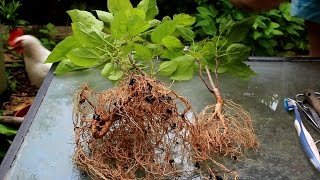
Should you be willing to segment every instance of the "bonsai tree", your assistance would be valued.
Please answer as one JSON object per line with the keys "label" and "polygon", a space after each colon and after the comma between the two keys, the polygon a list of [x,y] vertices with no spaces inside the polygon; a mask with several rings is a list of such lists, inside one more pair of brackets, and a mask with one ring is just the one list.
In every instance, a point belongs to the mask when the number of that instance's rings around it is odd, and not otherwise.
{"label": "bonsai tree", "polygon": [[[188,14],[178,14],[171,17],[164,17],[161,21],[153,18],[159,13],[155,0],[143,0],[134,8],[129,0],[108,0],[108,12],[96,10],[97,18],[87,11],[73,10],[67,11],[71,18],[73,34],[62,41],[55,47],[46,62],[51,63],[59,62],[54,73],[58,75],[72,71],[93,68],[100,68],[102,76],[116,83],[114,87],[103,92],[96,92],[90,88],[88,84],[84,84],[75,95],[74,102],[74,116],[76,148],[74,158],[76,164],[91,175],[98,178],[152,178],[171,177],[181,175],[187,176],[190,172],[203,171],[200,165],[204,164],[206,175],[212,176],[218,173],[225,173],[229,172],[226,167],[213,158],[218,155],[229,155],[234,156],[242,154],[242,148],[255,148],[259,145],[253,130],[249,113],[233,102],[224,100],[219,88],[218,73],[229,73],[244,78],[249,77],[255,73],[243,62],[249,55],[250,48],[242,44],[238,43],[243,39],[254,22],[254,18],[247,18],[237,23],[227,22],[223,23],[219,29],[219,35],[213,38],[195,42],[192,27],[196,19]],[[193,116],[191,105],[186,98],[171,90],[154,77],[159,76],[165,76],[175,81],[186,81],[192,79],[195,74],[199,74],[209,91],[213,93],[216,100],[215,105],[209,106],[198,116]],[[208,78],[202,77],[203,69],[206,73]],[[231,171],[235,177],[236,172]]]}

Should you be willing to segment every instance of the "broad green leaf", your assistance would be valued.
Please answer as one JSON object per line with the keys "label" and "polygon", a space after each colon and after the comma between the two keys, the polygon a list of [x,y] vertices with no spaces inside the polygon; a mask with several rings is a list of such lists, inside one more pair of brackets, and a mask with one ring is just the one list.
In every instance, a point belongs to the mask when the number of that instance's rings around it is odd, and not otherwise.
{"label": "broad green leaf", "polygon": [[95,47],[104,45],[104,38],[107,36],[101,30],[97,29],[92,26],[86,26],[83,24],[79,22],[75,23],[72,23],[72,28],[75,38],[83,45],[87,47]]}
{"label": "broad green leaf", "polygon": [[71,36],[67,37],[62,41],[58,44],[56,46],[52,51],[48,57],[46,61],[46,63],[51,63],[58,62],[64,59],[66,59],[66,54],[73,49],[80,47],[81,45],[74,36]]}
{"label": "broad green leaf", "polygon": [[161,58],[166,59],[173,59],[182,55],[183,55],[182,51],[180,50],[177,51],[177,50],[166,49],[160,56]]}
{"label": "broad green leaf", "polygon": [[214,34],[215,36],[218,30],[216,26],[214,25],[210,26],[206,26],[202,27],[203,30],[206,34],[214,36]]}
{"label": "broad green leaf", "polygon": [[139,9],[143,10],[145,12],[146,16],[146,20],[153,20],[154,18],[159,12],[156,2],[156,0],[141,0],[137,7]]}
{"label": "broad green leaf", "polygon": [[191,29],[181,26],[178,25],[177,27],[177,31],[179,35],[187,41],[193,41],[193,40],[195,36],[195,34]]}
{"label": "broad green leaf", "polygon": [[166,62],[162,62],[159,67],[159,71],[160,75],[167,76],[168,76],[172,75],[175,70],[177,69],[178,63],[174,61],[164,61]]}
{"label": "broad green leaf", "polygon": [[140,44],[134,43],[135,57],[135,59],[146,60],[147,60],[151,61],[153,57],[153,55],[151,51],[150,52],[149,48]]}
{"label": "broad green leaf", "polygon": [[150,27],[154,27],[162,23],[160,22],[162,21],[156,20],[158,19],[155,19],[148,21],[150,25]]}
{"label": "broad green leaf", "polygon": [[162,22],[171,21],[172,21],[171,17],[169,16],[165,16],[162,18]]}
{"label": "broad green leaf", "polygon": [[285,46],[282,47],[286,50],[288,50],[294,48],[294,44],[290,43],[286,43]]}
{"label": "broad green leaf", "polygon": [[96,19],[90,12],[78,10],[69,10],[67,12],[71,18],[73,23],[75,23],[79,22],[85,25],[86,26],[92,27],[96,29],[101,30],[103,29],[104,25],[102,21]]}
{"label": "broad green leaf", "polygon": [[187,27],[192,26],[195,22],[196,18],[191,16],[187,14],[176,14],[178,15],[174,15],[173,20],[177,25],[179,25]]}
{"label": "broad green leaf", "polygon": [[231,19],[226,19],[228,18],[224,19],[225,20],[221,22],[219,26],[219,31],[220,35],[223,34],[234,25],[235,22]]}
{"label": "broad green leaf", "polygon": [[9,136],[15,135],[17,132],[18,131],[10,127],[0,124],[0,134],[4,135]]}
{"label": "broad green leaf", "polygon": [[226,51],[228,62],[235,62],[247,60],[248,56],[249,57],[251,49],[247,46],[243,44],[237,43],[233,44],[231,44],[227,49]]}
{"label": "broad green leaf", "polygon": [[280,25],[278,23],[272,22],[271,21],[270,26],[273,30],[274,29],[280,27]]}
{"label": "broad green leaf", "polygon": [[194,57],[194,58],[199,60],[203,58],[203,54],[199,52],[190,52],[189,54]]}
{"label": "broad green leaf", "polygon": [[132,9],[131,11],[127,11],[128,21],[128,35],[133,36],[137,35],[142,32],[143,32],[149,28],[150,26],[149,22],[145,20],[145,14],[142,10],[138,9]]}
{"label": "broad green leaf", "polygon": [[79,66],[78,66],[74,64],[68,59],[63,59],[65,60],[60,61],[58,65],[55,70],[55,74],[57,75],[66,74],[64,73],[70,72],[76,70],[86,69],[86,68]]}
{"label": "broad green leaf", "polygon": [[210,20],[206,19],[204,19],[199,21],[198,21],[196,25],[194,26],[196,27],[209,26],[210,24]]}
{"label": "broad green leaf", "polygon": [[108,24],[112,22],[113,20],[113,15],[109,12],[102,11],[100,10],[96,10],[97,15],[100,20]]}
{"label": "broad green leaf", "polygon": [[150,26],[149,22],[145,20],[145,15],[142,10],[136,9],[132,9],[132,10],[125,12],[120,12],[115,15],[113,20],[111,24],[111,32],[113,37],[116,38],[120,38],[128,36],[135,36],[142,32],[143,32],[149,28]]}
{"label": "broad green leaf", "polygon": [[271,16],[274,16],[278,18],[282,18],[281,12],[277,9],[273,9],[271,10],[267,13],[267,14]]}
{"label": "broad green leaf", "polygon": [[174,61],[178,63],[177,69],[174,72],[170,78],[171,79],[181,81],[188,80],[192,79],[194,73],[194,69],[195,65],[194,64],[194,60],[195,60],[193,56],[189,55],[185,55],[178,57],[170,61]]}
{"label": "broad green leaf", "polygon": [[133,43],[129,42],[128,44],[123,46],[120,48],[123,55],[124,54],[126,56],[134,50],[134,46]]}
{"label": "broad green leaf", "polygon": [[208,8],[203,6],[200,6],[196,8],[198,12],[199,12],[202,17],[211,16],[213,18],[215,18],[218,13],[218,11],[212,11]]}
{"label": "broad green leaf", "polygon": [[157,26],[151,34],[151,39],[154,43],[161,44],[162,44],[162,39],[167,36],[173,34],[176,28],[176,26],[175,22],[171,21],[167,21]]}
{"label": "broad green leaf", "polygon": [[270,33],[273,35],[284,35],[282,34],[284,33],[279,30],[275,29]]}
{"label": "broad green leaf", "polygon": [[258,31],[254,31],[253,35],[254,39],[255,40],[262,36],[262,33]]}
{"label": "broad green leaf", "polygon": [[101,57],[101,52],[96,51],[96,50],[97,49],[80,47],[81,48],[78,48],[74,49],[67,54],[67,56],[71,61],[73,63],[76,65],[86,67],[90,67],[95,66],[101,63],[102,58]]}
{"label": "broad green leaf", "polygon": [[255,17],[249,17],[235,23],[232,27],[230,31],[227,36],[228,41],[233,43],[234,42],[239,42],[243,40],[247,36],[248,32],[254,23],[255,21]]}
{"label": "broad green leaf", "polygon": [[204,57],[207,58],[213,58],[214,55],[215,57],[216,51],[216,43],[209,41],[210,42],[206,42],[203,47],[201,51]]}
{"label": "broad green leaf", "polygon": [[165,46],[169,49],[180,49],[184,47],[184,46],[180,41],[179,39],[173,36],[167,36],[163,38],[162,41],[162,42],[164,45]]}
{"label": "broad green leaf", "polygon": [[247,79],[256,74],[255,72],[251,70],[249,66],[242,62],[235,62],[237,63],[228,64],[228,68],[227,72],[231,74],[241,78],[243,79]]}
{"label": "broad green leaf", "polygon": [[123,71],[122,71],[118,69],[114,69],[116,70],[112,71],[108,77],[108,79],[115,81],[119,80],[123,75]]}
{"label": "broad green leaf", "polygon": [[110,12],[114,15],[115,15],[119,12],[124,12],[128,10],[131,10],[133,7],[130,1],[131,0],[108,0],[107,3],[108,8],[109,12]]}
{"label": "broad green leaf", "polygon": [[268,22],[270,21],[270,19],[266,17],[259,15],[258,14],[257,18],[256,18],[254,23],[253,26],[254,29],[257,29],[257,27],[263,28],[263,29],[267,27],[267,24],[266,26],[265,21]]}
{"label": "broad green leaf", "polygon": [[128,29],[128,25],[129,19],[126,14],[127,13],[120,11],[122,12],[117,13],[114,17],[113,21],[111,23],[111,28],[110,26],[111,32],[112,37],[117,38],[121,38],[127,36]]}
{"label": "broad green leaf", "polygon": [[110,74],[114,69],[113,67],[113,63],[109,62],[111,63],[108,63],[106,64],[101,72],[101,75],[105,77],[108,77]]}

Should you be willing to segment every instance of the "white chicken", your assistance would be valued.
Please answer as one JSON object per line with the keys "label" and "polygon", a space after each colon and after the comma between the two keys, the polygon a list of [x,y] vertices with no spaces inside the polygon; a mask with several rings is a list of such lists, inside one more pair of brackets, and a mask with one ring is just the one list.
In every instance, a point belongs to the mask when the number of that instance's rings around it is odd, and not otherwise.
{"label": "white chicken", "polygon": [[49,50],[42,46],[40,40],[35,37],[31,35],[23,35],[23,29],[19,28],[17,28],[11,32],[9,38],[8,43],[11,48],[19,53],[23,53],[26,71],[30,80],[30,82],[36,86],[36,87],[40,88],[46,76],[52,65],[53,64],[46,64],[44,63],[51,52]]}

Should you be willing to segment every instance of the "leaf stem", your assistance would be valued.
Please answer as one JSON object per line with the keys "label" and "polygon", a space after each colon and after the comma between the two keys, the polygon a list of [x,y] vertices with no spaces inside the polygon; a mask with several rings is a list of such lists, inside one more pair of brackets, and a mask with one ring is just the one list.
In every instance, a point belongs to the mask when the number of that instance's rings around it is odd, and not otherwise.
{"label": "leaf stem", "polygon": [[208,84],[204,79],[202,73],[202,66],[199,60],[197,59],[195,60],[198,62],[199,66],[199,74],[201,79],[206,86],[208,90],[212,93],[214,93],[212,89],[210,88]]}

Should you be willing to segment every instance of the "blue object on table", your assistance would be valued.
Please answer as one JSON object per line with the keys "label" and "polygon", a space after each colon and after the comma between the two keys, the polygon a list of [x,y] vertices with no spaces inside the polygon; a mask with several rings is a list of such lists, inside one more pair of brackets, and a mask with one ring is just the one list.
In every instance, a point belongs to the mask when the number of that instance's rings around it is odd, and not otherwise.
{"label": "blue object on table", "polygon": [[320,157],[319,152],[315,143],[312,137],[308,131],[305,127],[301,119],[300,114],[298,110],[297,103],[295,100],[289,98],[285,98],[284,101],[284,106],[287,112],[294,110],[295,116],[295,120],[294,124],[296,129],[299,136],[300,141],[304,151],[307,155],[310,161],[319,172],[320,172]]}

